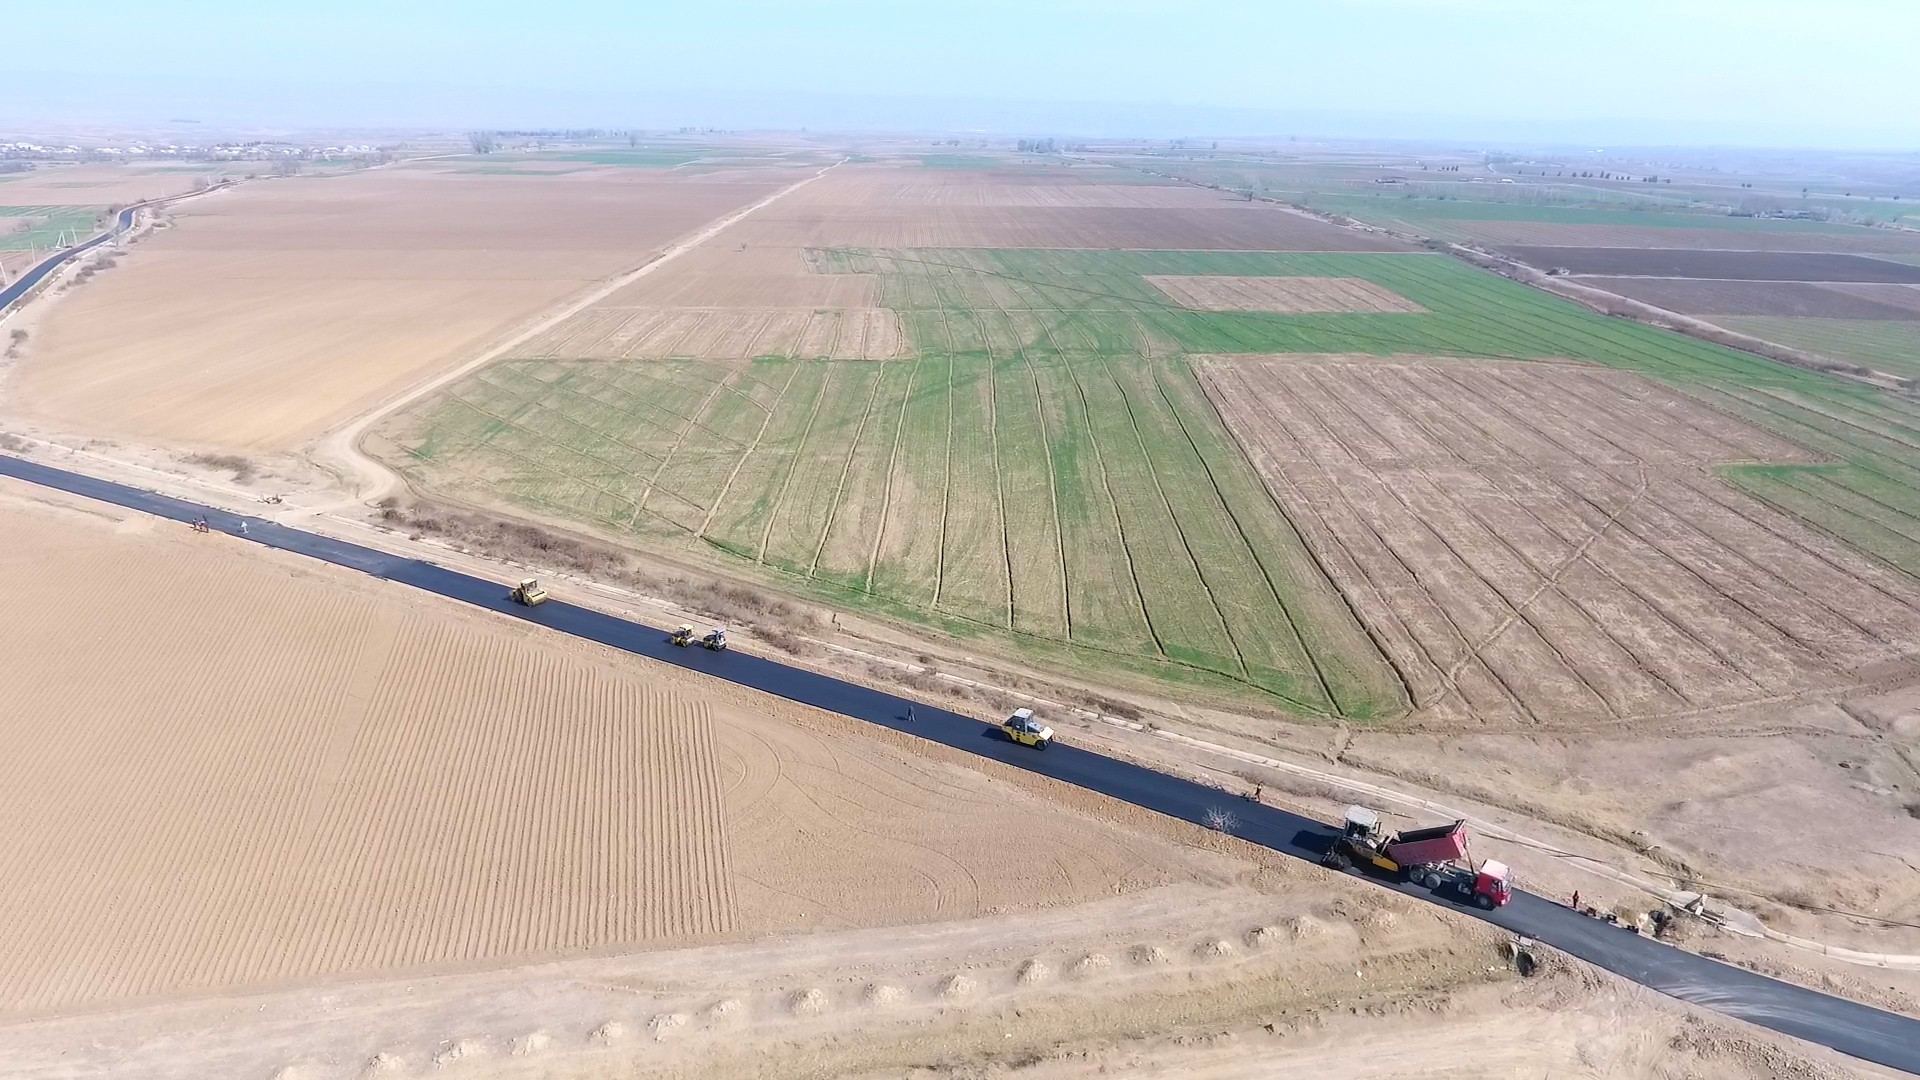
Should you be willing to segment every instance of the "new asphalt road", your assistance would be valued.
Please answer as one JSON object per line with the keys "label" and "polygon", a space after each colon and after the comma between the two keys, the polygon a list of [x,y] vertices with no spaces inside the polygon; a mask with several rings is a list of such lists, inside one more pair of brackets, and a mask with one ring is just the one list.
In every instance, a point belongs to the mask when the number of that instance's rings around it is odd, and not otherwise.
{"label": "new asphalt road", "polygon": [[137,207],[130,207],[120,212],[113,227],[83,242],[56,252],[24,272],[10,284],[0,290],[0,312],[28,292],[50,273],[67,261],[109,240],[117,231],[130,227]]}
{"label": "new asphalt road", "polygon": [[132,227],[138,211],[145,208],[165,205],[214,191],[231,185],[235,181],[223,180],[199,191],[136,203],[119,210],[114,225],[90,239],[55,252],[25,271],[10,284],[0,290],[0,313],[29,292],[47,276],[64,263],[110,240],[115,235]]}
{"label": "new asphalt road", "polygon": [[[1044,752],[1012,745],[978,720],[756,656],[671,646],[664,631],[556,600],[532,609],[511,603],[506,585],[369,548],[0,454],[0,474],[186,523],[204,518],[213,529],[425,590],[562,632],[978,754],[1201,825],[1211,810],[1226,810],[1235,817],[1234,834],[1282,853],[1317,861],[1335,830],[1330,826],[1065,743]],[[1561,904],[1519,891],[1503,909],[1487,912],[1411,885],[1380,882],[1380,886],[1415,896],[1538,940],[1645,986],[1718,1012],[1907,1072],[1920,1073],[1920,1022],[1706,959],[1575,913]]]}

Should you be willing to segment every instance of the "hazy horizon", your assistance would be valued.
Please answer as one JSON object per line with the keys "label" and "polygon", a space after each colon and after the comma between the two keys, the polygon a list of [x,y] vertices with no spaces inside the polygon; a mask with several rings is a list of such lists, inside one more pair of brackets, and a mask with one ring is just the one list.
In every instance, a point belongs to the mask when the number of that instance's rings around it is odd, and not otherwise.
{"label": "hazy horizon", "polygon": [[[200,0],[158,11],[122,3],[80,10],[47,5],[10,16],[15,85],[0,106],[0,126],[148,125],[177,120],[250,128],[680,127],[1164,136],[1209,135],[1877,149],[1920,149],[1904,94],[1911,42],[1920,39],[1920,7],[1837,0],[1813,19],[1783,0],[1685,0],[1547,4],[1508,0],[1337,0],[1295,13],[1252,2],[1211,6],[1201,17],[1164,0],[1023,4],[989,0],[952,14],[853,0],[798,8],[744,0],[649,12],[593,2],[530,14],[501,4],[378,6],[363,1],[269,13],[226,0]],[[111,46],[95,46],[103,24],[114,26]]]}

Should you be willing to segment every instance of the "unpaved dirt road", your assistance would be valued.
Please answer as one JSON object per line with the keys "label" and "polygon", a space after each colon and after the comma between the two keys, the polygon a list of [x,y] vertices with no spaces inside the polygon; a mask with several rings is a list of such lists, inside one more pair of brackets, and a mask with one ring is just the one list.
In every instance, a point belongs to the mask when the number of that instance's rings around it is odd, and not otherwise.
{"label": "unpaved dirt road", "polygon": [[837,166],[838,162],[749,205],[724,216],[666,248],[644,265],[609,279],[597,287],[550,312],[515,335],[458,366],[439,373],[323,437],[312,453],[316,462],[339,473],[354,496],[344,504],[316,509],[315,514],[379,499],[397,489],[402,482],[397,474],[359,449],[360,438],[378,421],[508,354],[521,345],[706,242],[736,222],[768,206],[816,180]]}

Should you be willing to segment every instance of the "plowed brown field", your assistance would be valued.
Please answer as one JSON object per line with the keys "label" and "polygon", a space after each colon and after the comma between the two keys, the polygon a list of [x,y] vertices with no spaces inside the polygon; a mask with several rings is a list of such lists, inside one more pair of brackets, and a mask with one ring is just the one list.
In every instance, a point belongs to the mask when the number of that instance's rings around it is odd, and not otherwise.
{"label": "plowed brown field", "polygon": [[138,244],[116,269],[54,307],[11,385],[19,410],[56,427],[158,442],[270,449],[292,447],[395,394],[438,368],[471,355],[558,300],[608,275],[639,265],[672,240],[805,174],[774,167],[732,182],[616,168],[537,178],[400,168],[338,176],[255,183],[179,207],[176,227]]}
{"label": "plowed brown field", "polygon": [[1920,631],[1920,584],[1719,481],[1709,470],[1719,462],[1811,462],[1811,453],[1640,376],[1567,364],[1359,359],[1233,358],[1200,364],[1210,394],[1283,505],[1390,656],[1421,707],[1519,723],[1643,717],[1768,698],[1841,681],[1846,671],[1901,654]]}
{"label": "plowed brown field", "polygon": [[0,1014],[60,1011],[101,1002],[397,970],[418,971],[798,927],[883,925],[1089,898],[1167,881],[1184,857],[1171,846],[1041,804],[1027,791],[954,764],[951,754],[914,755],[901,737],[861,738],[853,723],[634,661],[234,539],[99,510],[9,481],[0,485],[0,568],[15,585],[0,640],[11,686],[0,702],[0,924]]}
{"label": "plowed brown field", "polygon": [[28,172],[0,175],[0,205],[69,205],[102,206],[130,203],[193,191],[198,180],[249,171],[215,163],[170,166],[42,163]]}
{"label": "plowed brown field", "polygon": [[1759,250],[1697,250],[1680,248],[1616,247],[1511,246],[1503,249],[1509,256],[1540,268],[1564,268],[1571,274],[1798,282],[1920,283],[1920,266],[1858,254]]}
{"label": "plowed brown field", "polygon": [[512,356],[522,359],[742,359],[773,356],[801,359],[888,359],[909,355],[905,334],[895,311],[885,308],[819,309],[778,307],[618,308],[595,306],[516,347]]}
{"label": "plowed brown field", "polygon": [[1516,221],[1473,221],[1471,225],[1474,241],[1486,245],[1548,245],[1578,248],[1725,249],[1778,252],[1920,253],[1920,234],[1904,230],[1855,228],[1843,231],[1780,231],[1765,229],[1686,228],[1661,225],[1580,224]]}
{"label": "plowed brown field", "polygon": [[1920,320],[1920,287],[1887,283],[1831,283],[1630,277],[1582,277],[1581,283],[1681,313],[1703,315],[1739,315],[1909,321]]}

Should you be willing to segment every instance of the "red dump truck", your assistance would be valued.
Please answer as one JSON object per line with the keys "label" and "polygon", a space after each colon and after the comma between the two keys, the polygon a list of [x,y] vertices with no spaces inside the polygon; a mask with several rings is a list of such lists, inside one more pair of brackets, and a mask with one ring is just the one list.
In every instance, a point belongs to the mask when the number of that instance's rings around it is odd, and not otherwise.
{"label": "red dump truck", "polygon": [[1377,814],[1365,807],[1349,807],[1341,834],[1336,837],[1321,863],[1338,871],[1357,866],[1391,875],[1398,880],[1416,882],[1436,891],[1446,887],[1460,892],[1478,906],[1490,910],[1511,900],[1510,871],[1503,863],[1488,859],[1476,867],[1471,860],[1465,821],[1402,832],[1389,837],[1384,834]]}

